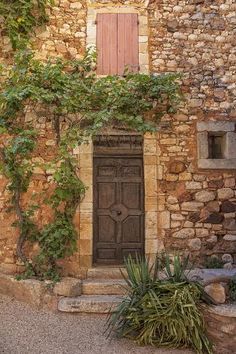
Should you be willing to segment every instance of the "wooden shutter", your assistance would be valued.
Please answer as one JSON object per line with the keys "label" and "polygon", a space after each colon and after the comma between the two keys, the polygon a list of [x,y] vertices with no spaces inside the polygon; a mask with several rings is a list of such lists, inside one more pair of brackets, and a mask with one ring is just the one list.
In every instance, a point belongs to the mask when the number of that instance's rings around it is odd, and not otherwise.
{"label": "wooden shutter", "polygon": [[98,53],[97,66],[97,74],[102,75],[112,75],[117,74],[117,62],[118,58],[117,53],[118,46],[117,41],[118,41],[117,32],[117,14],[97,14],[97,49]]}
{"label": "wooden shutter", "polygon": [[138,35],[138,14],[97,14],[97,49],[98,53],[97,64],[97,74],[102,75],[112,75],[116,74],[123,75],[126,65],[132,72],[137,72],[139,65]]}
{"label": "wooden shutter", "polygon": [[128,67],[130,71],[138,72],[139,64],[139,59],[138,36],[138,14],[119,14],[118,17],[118,61],[117,59],[118,64],[118,68],[117,73],[122,76],[126,67]]}

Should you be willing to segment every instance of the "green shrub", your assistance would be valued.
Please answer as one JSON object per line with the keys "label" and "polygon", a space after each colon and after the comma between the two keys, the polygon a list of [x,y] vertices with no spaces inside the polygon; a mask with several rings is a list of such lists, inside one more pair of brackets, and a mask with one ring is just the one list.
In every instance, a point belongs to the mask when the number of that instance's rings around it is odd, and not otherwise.
{"label": "green shrub", "polygon": [[229,297],[231,301],[236,301],[236,276],[235,276],[230,280],[229,285]]}
{"label": "green shrub", "polygon": [[213,256],[211,257],[206,259],[205,266],[208,269],[219,269],[223,268],[223,264],[224,264],[221,259],[220,260],[217,256]]}
{"label": "green shrub", "polygon": [[155,264],[150,267],[148,261],[144,259],[138,258],[134,261],[130,256],[125,263],[128,275],[126,279],[128,294],[118,306],[115,311],[109,315],[108,322],[109,335],[114,331],[121,337],[126,337],[135,340],[138,344],[165,347],[172,347],[176,348],[189,346],[196,350],[197,353],[212,353],[211,345],[205,333],[205,328],[203,318],[201,314],[200,303],[203,290],[199,284],[195,283],[189,283],[186,278],[185,272],[188,264],[188,259],[181,260],[179,256],[175,256],[172,263],[169,256],[164,256],[164,265],[167,278],[161,279],[160,272],[163,259],[157,258]]}

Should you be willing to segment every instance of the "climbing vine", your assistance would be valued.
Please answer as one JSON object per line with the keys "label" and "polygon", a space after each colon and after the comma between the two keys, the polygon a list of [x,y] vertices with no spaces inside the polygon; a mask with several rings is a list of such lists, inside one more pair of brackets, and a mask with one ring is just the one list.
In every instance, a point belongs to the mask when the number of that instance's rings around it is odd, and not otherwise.
{"label": "climbing vine", "polygon": [[[73,254],[76,249],[77,234],[73,223],[73,219],[78,205],[86,191],[86,186],[78,177],[78,169],[77,162],[72,153],[74,148],[84,143],[94,135],[103,132],[107,127],[125,128],[141,132],[154,131],[161,116],[167,112],[173,112],[181,97],[178,81],[179,74],[169,74],[156,76],[128,73],[125,77],[111,76],[97,78],[95,74],[96,54],[89,50],[81,60],[74,60],[50,59],[43,63],[35,59],[33,51],[25,50],[17,52],[13,66],[4,70],[5,76],[0,91],[0,127],[2,134],[1,153],[2,171],[9,180],[8,188],[11,195],[11,204],[17,216],[17,221],[14,225],[18,227],[20,233],[17,245],[17,255],[26,266],[26,276],[36,276],[40,278],[50,278],[57,279],[59,272],[57,261]],[[52,208],[54,216],[53,222],[38,228],[35,212],[39,206],[31,202],[26,205],[23,200],[34,174],[34,167],[33,158],[37,152],[37,141],[39,134],[36,128],[41,112],[45,115],[53,128],[57,147],[54,158],[47,164],[53,171],[54,192],[44,201]],[[30,259],[26,256],[25,245],[28,241],[38,244],[39,250],[35,257]],[[25,114],[29,110],[32,114],[26,121]]]}
{"label": "climbing vine", "polygon": [[53,4],[53,0],[0,0],[0,14],[4,19],[4,27],[6,32],[10,39],[12,46],[14,50],[23,48],[27,47],[29,39],[36,26],[39,26],[44,24],[48,21],[48,17],[46,11],[46,7]]}

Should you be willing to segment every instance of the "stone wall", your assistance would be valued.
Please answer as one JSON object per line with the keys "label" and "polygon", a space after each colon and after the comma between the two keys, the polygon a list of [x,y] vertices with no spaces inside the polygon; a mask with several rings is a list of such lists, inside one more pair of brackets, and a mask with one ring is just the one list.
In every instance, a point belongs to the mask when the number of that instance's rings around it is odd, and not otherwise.
{"label": "stone wall", "polygon": [[235,352],[236,344],[236,338],[235,334],[236,328],[236,309],[235,304],[227,304],[229,305],[214,306],[204,307],[204,316],[208,335],[214,345],[214,353],[231,354]]}
{"label": "stone wall", "polygon": [[[235,257],[236,253],[236,224],[235,220],[236,204],[235,169],[219,170],[198,169],[197,157],[197,121],[236,121],[235,93],[236,65],[236,48],[235,43],[236,33],[236,6],[233,0],[218,0],[214,2],[207,0],[158,0],[149,2],[148,13],[148,43],[150,71],[154,73],[173,72],[183,72],[182,86],[185,99],[177,114],[163,117],[166,128],[145,140],[146,168],[145,178],[146,194],[146,253],[154,252],[163,248],[187,251],[202,262],[206,256],[228,253]],[[105,8],[115,6],[116,10],[125,6],[140,9],[147,7],[148,1],[113,1],[55,0],[55,6],[48,12],[50,20],[45,27],[37,29],[33,44],[37,57],[43,59],[53,55],[68,58],[78,58],[84,53],[88,31],[87,22],[88,7]],[[80,266],[87,267],[91,266],[92,244],[92,192],[91,187],[81,210],[76,214],[75,223],[82,233],[78,242],[79,252],[62,264],[66,274],[81,275]],[[0,239],[0,263],[4,271],[14,272],[20,270],[21,266],[17,263],[15,253],[17,234],[11,224],[15,217],[6,213],[8,195],[6,189],[7,181],[0,175],[0,220],[1,224]],[[54,148],[53,136],[50,130],[50,124],[44,116],[39,117],[41,133],[39,153],[38,157],[41,161],[49,159]],[[27,198],[33,193],[51,189],[51,171],[42,171],[38,169],[35,173]],[[81,177],[86,176],[92,187],[92,169],[86,164],[92,161],[92,150],[89,146],[89,153],[85,148],[84,159],[76,152],[79,162],[86,165],[81,167]],[[0,56],[3,62],[12,60],[12,52],[8,38],[3,31],[0,40]],[[50,211],[46,208],[37,214],[40,223],[45,223],[50,217]],[[140,10],[143,16],[146,10]]]}
{"label": "stone wall", "polygon": [[235,169],[229,170],[206,170],[198,168],[197,159],[197,141],[196,126],[198,121],[236,121],[235,95],[236,91],[235,80],[235,68],[236,50],[235,45],[236,23],[235,19],[236,7],[233,1],[215,1],[199,0],[187,1],[163,0],[151,5],[149,22],[150,26],[150,41],[151,71],[156,73],[177,71],[183,73],[183,91],[187,101],[174,117],[164,117],[169,124],[169,129],[159,133],[157,137],[158,151],[157,169],[158,173],[159,214],[158,235],[162,237],[166,247],[170,249],[185,249],[195,256],[202,256],[227,252],[235,255],[236,251],[235,196]]}

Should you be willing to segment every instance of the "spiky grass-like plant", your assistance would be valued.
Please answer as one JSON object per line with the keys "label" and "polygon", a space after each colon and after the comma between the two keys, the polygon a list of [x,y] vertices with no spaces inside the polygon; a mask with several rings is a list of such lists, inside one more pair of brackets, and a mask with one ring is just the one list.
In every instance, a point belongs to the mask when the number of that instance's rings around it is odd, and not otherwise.
{"label": "spiky grass-like plant", "polygon": [[[169,256],[157,257],[153,265],[149,264],[148,260],[137,257],[135,260],[128,256],[125,262],[127,273],[126,279],[128,292],[126,296],[113,313],[110,314],[108,321],[108,327],[111,334],[114,330],[118,336],[130,338],[142,345],[151,345],[161,347],[172,347],[177,348],[190,346],[199,354],[205,353],[212,354],[212,349],[211,344],[206,336],[204,323],[200,308],[200,301],[203,290],[199,284],[189,282],[186,277],[186,269],[188,265],[188,259],[181,260],[180,256],[175,256],[172,261]],[[160,279],[161,264],[164,267],[167,277],[163,279]]]}

